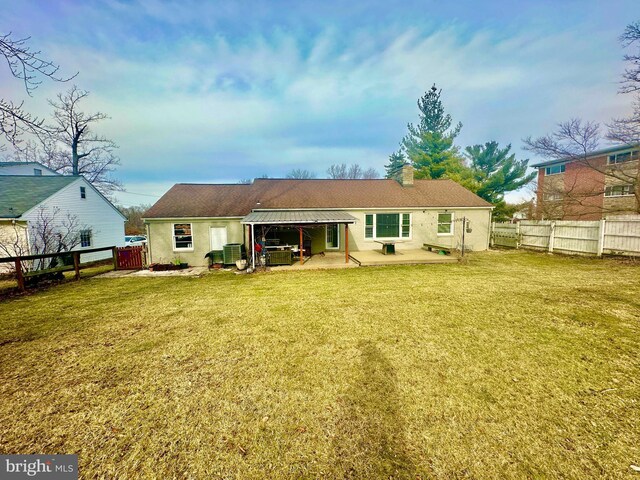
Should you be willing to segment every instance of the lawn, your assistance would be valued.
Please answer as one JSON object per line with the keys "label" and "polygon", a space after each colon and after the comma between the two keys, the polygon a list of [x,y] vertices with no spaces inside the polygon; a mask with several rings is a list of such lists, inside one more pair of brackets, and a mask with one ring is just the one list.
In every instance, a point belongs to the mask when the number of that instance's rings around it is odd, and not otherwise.
{"label": "lawn", "polygon": [[482,478],[597,477],[624,478],[635,475],[630,465],[640,465],[640,263],[565,257],[512,251],[473,254],[465,264],[385,267],[238,275],[220,271],[201,278],[90,278],[0,302],[0,453],[78,453],[81,477],[124,478]]}

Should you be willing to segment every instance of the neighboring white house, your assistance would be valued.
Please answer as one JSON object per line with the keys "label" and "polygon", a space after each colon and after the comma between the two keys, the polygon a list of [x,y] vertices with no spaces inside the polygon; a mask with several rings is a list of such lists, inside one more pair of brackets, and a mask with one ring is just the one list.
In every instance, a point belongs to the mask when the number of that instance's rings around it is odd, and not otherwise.
{"label": "neighboring white house", "polygon": [[[71,219],[80,236],[80,244],[72,248],[75,250],[124,245],[124,224],[125,218],[112,203],[108,200],[82,176],[45,175],[43,171],[43,175],[0,175],[0,244],[9,245],[16,241],[20,242],[22,254],[33,253],[36,229],[43,223],[43,219],[51,224],[52,229],[60,228]],[[112,253],[107,251],[82,255],[81,261],[86,262],[109,257]],[[0,256],[14,255],[17,253],[0,250]]]}
{"label": "neighboring white house", "polygon": [[18,162],[10,161],[8,162],[0,162],[0,175],[22,175],[39,176],[60,175],[59,173],[37,162]]}

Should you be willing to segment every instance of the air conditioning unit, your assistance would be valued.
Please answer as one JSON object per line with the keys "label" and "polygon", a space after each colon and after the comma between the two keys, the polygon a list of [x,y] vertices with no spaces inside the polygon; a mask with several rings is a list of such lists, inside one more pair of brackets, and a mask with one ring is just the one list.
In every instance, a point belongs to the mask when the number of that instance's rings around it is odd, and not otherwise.
{"label": "air conditioning unit", "polygon": [[233,244],[227,244],[223,246],[223,263],[226,265],[230,265],[235,264],[235,262],[242,259],[242,251],[241,249],[242,245],[238,243]]}

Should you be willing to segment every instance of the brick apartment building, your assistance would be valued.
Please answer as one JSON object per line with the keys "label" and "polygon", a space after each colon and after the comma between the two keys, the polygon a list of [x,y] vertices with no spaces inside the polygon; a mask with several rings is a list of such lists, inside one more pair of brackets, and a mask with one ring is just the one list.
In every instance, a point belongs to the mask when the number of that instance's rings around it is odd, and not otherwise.
{"label": "brick apartment building", "polygon": [[537,201],[536,216],[541,219],[598,220],[608,216],[638,214],[638,196],[634,190],[639,184],[640,145],[632,147],[621,146],[595,151],[584,158],[568,160],[562,159],[544,162],[534,165],[538,170]]}

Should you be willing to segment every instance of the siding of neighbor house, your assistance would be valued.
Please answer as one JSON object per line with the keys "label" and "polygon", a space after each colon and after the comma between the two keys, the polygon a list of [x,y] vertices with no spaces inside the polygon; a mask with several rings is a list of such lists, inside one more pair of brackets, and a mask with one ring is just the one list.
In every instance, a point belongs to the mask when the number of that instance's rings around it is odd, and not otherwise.
{"label": "siding of neighbor house", "polygon": [[[344,210],[357,219],[356,223],[349,226],[349,251],[370,250],[380,250],[382,245],[371,238],[365,238],[365,215],[380,213],[411,213],[411,238],[398,239],[398,250],[419,249],[426,243],[456,248],[460,248],[462,237],[462,218],[466,217],[470,224],[471,233],[465,233],[465,244],[468,249],[479,251],[488,249],[491,209],[487,208],[468,209],[462,208],[448,208],[446,212],[454,215],[453,235],[438,235],[438,213],[445,213],[444,208],[404,208],[400,209],[376,209]],[[245,243],[248,249],[247,227],[240,224],[241,217],[233,219],[187,219],[183,218],[169,219],[147,219],[147,229],[151,262],[168,263],[177,257],[193,266],[201,266],[208,265],[204,255],[210,251],[210,227],[227,226],[227,243]],[[188,223],[192,224],[193,249],[188,251],[175,249],[173,243],[173,227],[174,223]],[[305,229],[311,237],[311,249],[313,254],[328,250],[325,243],[325,227]],[[339,251],[345,252],[345,232],[344,225],[340,225]],[[255,235],[259,235],[258,226]],[[297,244],[295,237],[292,243]]]}
{"label": "siding of neighbor house", "polygon": [[[78,180],[61,189],[37,206],[25,213],[20,219],[36,223],[41,206],[50,216],[56,207],[60,209],[56,217],[60,221],[69,214],[77,217],[79,226],[92,230],[91,246],[85,248],[95,248],[111,246],[124,246],[124,219],[118,211],[108,202],[83,178],[79,176]],[[86,262],[111,257],[111,251],[81,255],[81,261]],[[80,186],[85,186],[86,198],[82,200],[80,192]],[[82,246],[77,246],[73,250],[82,250]]]}
{"label": "siding of neighbor house", "polygon": [[[27,226],[25,221],[0,220],[0,243],[7,246],[9,249],[8,256],[15,256],[19,253],[9,247],[16,244],[27,245]],[[13,265],[6,263],[0,263],[0,273],[4,273],[12,270]],[[7,252],[0,250],[0,257],[5,256]]]}
{"label": "siding of neighbor house", "polygon": [[9,162],[0,162],[0,175],[35,175],[35,169],[41,170],[42,176],[59,175],[59,174],[37,163]]}

